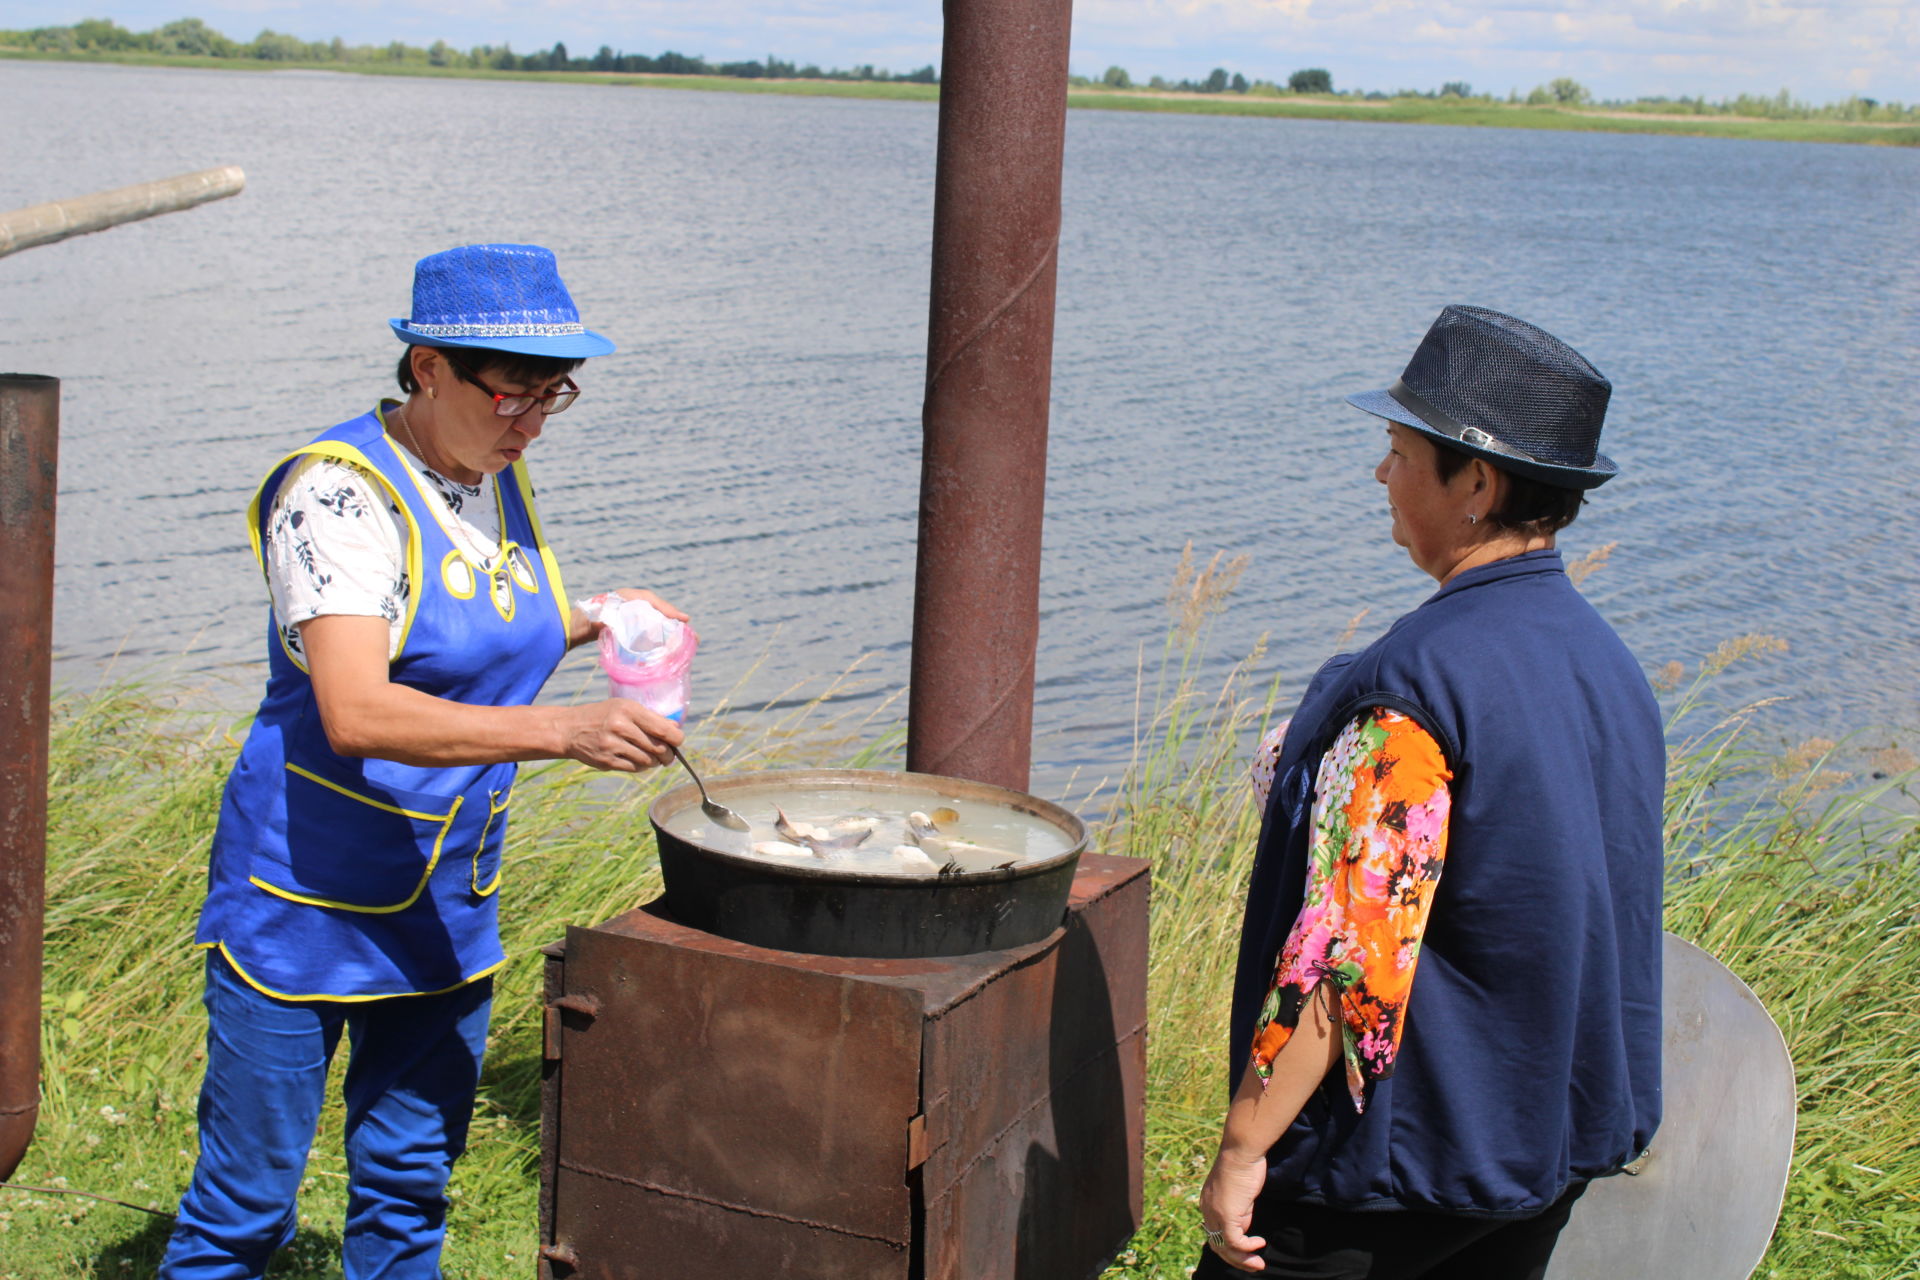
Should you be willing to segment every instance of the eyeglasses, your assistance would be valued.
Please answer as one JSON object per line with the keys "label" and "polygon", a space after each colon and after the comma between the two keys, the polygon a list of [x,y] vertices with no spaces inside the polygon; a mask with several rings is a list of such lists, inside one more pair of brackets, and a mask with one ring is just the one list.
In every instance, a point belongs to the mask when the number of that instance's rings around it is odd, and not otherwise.
{"label": "eyeglasses", "polygon": [[563,412],[575,402],[581,392],[569,376],[565,379],[561,388],[539,395],[528,393],[504,394],[495,391],[470,370],[456,361],[448,359],[462,377],[493,398],[495,416],[514,418],[526,414],[537,402],[545,415],[550,416]]}

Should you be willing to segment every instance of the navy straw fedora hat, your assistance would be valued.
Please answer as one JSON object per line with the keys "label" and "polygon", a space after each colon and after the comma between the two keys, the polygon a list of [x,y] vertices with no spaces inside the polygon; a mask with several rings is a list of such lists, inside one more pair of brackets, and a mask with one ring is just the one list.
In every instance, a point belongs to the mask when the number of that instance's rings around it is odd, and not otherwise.
{"label": "navy straw fedora hat", "polygon": [[1612,384],[1569,345],[1531,324],[1486,308],[1448,305],[1435,320],[1397,382],[1387,389],[1348,396],[1348,402],[1371,414],[1403,424],[1508,471],[1566,489],[1593,489],[1618,473],[1617,464],[1597,451],[1602,427]]}
{"label": "navy straw fedora hat", "polygon": [[583,327],[577,308],[558,274],[554,253],[537,245],[481,244],[464,246],[428,256],[416,264],[410,317],[389,321],[397,337],[412,345],[477,348],[560,358],[583,358],[611,354],[616,348],[610,340]]}

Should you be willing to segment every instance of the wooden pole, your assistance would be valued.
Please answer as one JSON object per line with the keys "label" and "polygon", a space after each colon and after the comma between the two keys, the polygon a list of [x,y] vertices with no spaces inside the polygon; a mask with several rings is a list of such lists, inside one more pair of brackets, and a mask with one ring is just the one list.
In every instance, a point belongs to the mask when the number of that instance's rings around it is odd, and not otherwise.
{"label": "wooden pole", "polygon": [[114,190],[32,206],[0,214],[0,257],[29,248],[187,208],[240,193],[246,180],[240,167],[230,165]]}

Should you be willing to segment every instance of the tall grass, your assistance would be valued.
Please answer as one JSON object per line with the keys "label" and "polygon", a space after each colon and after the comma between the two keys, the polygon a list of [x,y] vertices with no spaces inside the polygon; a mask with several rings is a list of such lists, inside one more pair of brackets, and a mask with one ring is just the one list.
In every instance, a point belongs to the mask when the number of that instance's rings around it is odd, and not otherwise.
{"label": "tall grass", "polygon": [[[1877,779],[1843,777],[1832,744],[1815,743],[1782,759],[1754,747],[1755,708],[1714,716],[1711,677],[1727,663],[1764,656],[1765,642],[1749,639],[1714,654],[1684,691],[1677,687],[1668,808],[1669,926],[1721,957],[1750,983],[1783,1027],[1800,1075],[1799,1143],[1782,1222],[1762,1276],[1890,1280],[1920,1267],[1920,854],[1910,770]],[[220,786],[237,744],[225,716],[192,710],[138,689],[114,688],[60,702],[53,741],[43,1086],[40,1131],[16,1182],[87,1189],[170,1211],[191,1170],[201,1039],[200,958],[187,950]],[[1201,677],[1206,620],[1232,582],[1233,565],[1190,566],[1174,597],[1176,622],[1163,654],[1142,668],[1137,748],[1100,839],[1102,850],[1154,861],[1146,1222],[1109,1276],[1181,1279],[1198,1253],[1196,1195],[1223,1109],[1225,1020],[1246,876],[1258,823],[1245,777],[1245,749],[1282,703],[1281,685],[1258,678],[1259,654],[1220,680]],[[540,946],[654,896],[659,884],[642,808],[672,776],[612,780],[568,765],[528,767],[518,790],[503,913],[510,962],[498,979],[494,1024],[470,1150],[455,1172],[446,1271],[467,1280],[528,1276],[536,1241]],[[160,1219],[93,1200],[0,1189],[0,1280],[144,1276],[153,1272],[168,1226]],[[901,740],[884,702],[855,724],[831,716],[831,691],[725,717],[711,763],[721,770],[792,762],[894,765]],[[335,1276],[345,1183],[338,1104],[325,1112],[309,1169],[298,1237],[271,1274],[316,1279]]]}

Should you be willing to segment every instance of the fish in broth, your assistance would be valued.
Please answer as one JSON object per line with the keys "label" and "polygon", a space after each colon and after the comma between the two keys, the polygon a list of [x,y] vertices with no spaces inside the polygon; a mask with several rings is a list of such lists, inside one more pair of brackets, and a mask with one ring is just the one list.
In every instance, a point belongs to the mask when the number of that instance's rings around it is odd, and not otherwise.
{"label": "fish in broth", "polygon": [[854,817],[840,819],[824,828],[814,824],[793,822],[780,807],[775,806],[775,830],[787,844],[803,846],[817,855],[826,856],[838,851],[857,847],[872,835],[877,823],[874,819]]}
{"label": "fish in broth", "polygon": [[740,834],[710,829],[698,823],[667,822],[668,829],[716,849],[741,853],[771,861],[833,867],[851,872],[884,873],[926,878],[998,871],[1009,872],[1023,863],[1065,851],[1051,827],[992,806],[974,807],[964,814],[949,803],[923,801],[910,809],[882,791],[861,796],[868,804],[837,788],[810,795],[803,792],[765,797],[760,817],[751,803],[741,809],[752,819],[752,831]]}
{"label": "fish in broth", "polygon": [[775,830],[781,840],[753,842],[750,847],[753,853],[765,857],[830,859],[835,853],[857,847],[871,836],[877,824],[873,819],[855,817],[838,820],[826,827],[790,819],[781,807],[775,806]]}
{"label": "fish in broth", "polygon": [[[939,808],[930,813],[914,810],[905,819],[906,842],[893,846],[888,856],[895,868],[906,872],[947,876],[969,871],[1010,869],[1022,860],[1020,856],[941,834],[939,822],[957,823],[959,814],[950,808]],[[878,818],[862,816],[843,817],[825,825],[792,819],[781,806],[775,806],[774,829],[780,840],[753,842],[751,852],[767,858],[831,860],[864,844],[881,824]]]}
{"label": "fish in broth", "polygon": [[[904,862],[910,861],[903,855],[909,847],[917,849],[931,864],[938,857],[938,874],[949,875],[965,871],[1010,869],[1022,860],[1018,855],[1008,858],[1005,850],[998,850],[941,835],[934,815],[915,811],[907,815],[907,834],[913,845],[896,847],[893,855]],[[957,821],[958,815],[948,808],[934,811],[950,821]]]}

